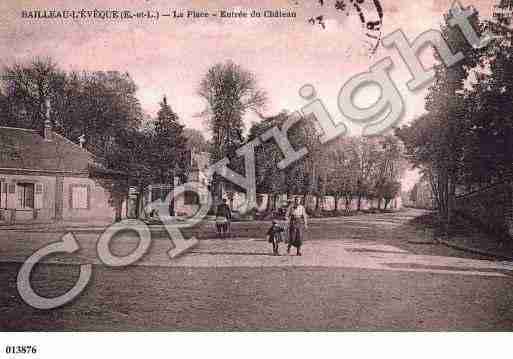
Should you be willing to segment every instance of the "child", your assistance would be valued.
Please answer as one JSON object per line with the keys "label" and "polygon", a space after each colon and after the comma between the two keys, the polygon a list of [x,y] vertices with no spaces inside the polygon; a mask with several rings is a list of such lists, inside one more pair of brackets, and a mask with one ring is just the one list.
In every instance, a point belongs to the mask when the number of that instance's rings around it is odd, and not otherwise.
{"label": "child", "polygon": [[277,225],[277,221],[273,219],[272,224],[267,233],[269,237],[269,243],[272,243],[273,247],[273,254],[276,256],[280,255],[279,254],[279,244],[282,240],[281,234],[284,230],[283,228]]}

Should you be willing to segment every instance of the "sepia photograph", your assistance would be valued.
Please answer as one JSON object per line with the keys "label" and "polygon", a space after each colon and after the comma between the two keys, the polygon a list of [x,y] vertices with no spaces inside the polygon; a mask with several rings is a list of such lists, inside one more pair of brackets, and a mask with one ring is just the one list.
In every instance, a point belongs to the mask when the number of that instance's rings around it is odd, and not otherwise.
{"label": "sepia photograph", "polygon": [[[1,332],[338,332],[512,332],[513,326],[513,0],[224,0],[37,0],[4,0],[0,5],[0,322]],[[39,356],[39,348],[27,341],[2,341],[0,357]]]}

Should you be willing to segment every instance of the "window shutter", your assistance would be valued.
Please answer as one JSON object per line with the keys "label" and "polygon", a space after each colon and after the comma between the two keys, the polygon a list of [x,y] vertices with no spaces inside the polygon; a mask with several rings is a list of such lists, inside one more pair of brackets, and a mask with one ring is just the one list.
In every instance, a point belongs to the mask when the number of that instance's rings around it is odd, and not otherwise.
{"label": "window shutter", "polygon": [[10,183],[8,184],[7,203],[7,208],[10,209],[15,209],[16,207],[17,198],[16,197],[16,184],[14,183]]}
{"label": "window shutter", "polygon": [[35,186],[35,192],[34,205],[35,209],[41,209],[43,208],[44,188],[44,184],[40,183],[36,183]]}
{"label": "window shutter", "polygon": [[70,208],[75,209],[90,209],[90,186],[76,185],[72,185],[70,188]]}

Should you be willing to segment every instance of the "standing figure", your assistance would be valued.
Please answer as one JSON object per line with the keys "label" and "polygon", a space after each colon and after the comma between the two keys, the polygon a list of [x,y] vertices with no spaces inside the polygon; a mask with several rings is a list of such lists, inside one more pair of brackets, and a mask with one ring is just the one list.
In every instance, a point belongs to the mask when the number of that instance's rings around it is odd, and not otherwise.
{"label": "standing figure", "polygon": [[218,205],[216,213],[216,225],[218,232],[219,237],[225,237],[228,233],[230,228],[231,214],[231,210],[227,204],[227,200],[224,198],[222,203]]}
{"label": "standing figure", "polygon": [[282,225],[284,229],[283,236],[282,235],[284,244],[285,243],[289,243],[289,233],[290,235],[289,226],[288,215],[293,205],[294,200],[288,199],[285,207],[283,211],[283,215],[280,219],[284,219],[283,225]]}
{"label": "standing figure", "polygon": [[308,228],[307,217],[306,211],[303,205],[299,204],[299,198],[295,197],[294,203],[289,209],[287,216],[287,220],[289,224],[289,235],[287,253],[289,253],[291,246],[296,247],[298,256],[301,256],[301,247],[303,242],[304,230]]}
{"label": "standing figure", "polygon": [[267,233],[267,234],[269,238],[268,240],[270,244],[271,242],[273,246],[273,254],[276,256],[280,255],[279,254],[279,243],[283,241],[282,240],[281,233],[285,231],[284,230],[283,228],[277,225],[277,221],[273,219],[272,224]]}

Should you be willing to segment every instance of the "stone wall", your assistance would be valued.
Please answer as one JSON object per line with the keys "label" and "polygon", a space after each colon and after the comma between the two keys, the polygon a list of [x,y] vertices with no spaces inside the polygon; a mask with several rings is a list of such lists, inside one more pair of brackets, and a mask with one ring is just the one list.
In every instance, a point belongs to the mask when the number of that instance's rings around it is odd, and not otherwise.
{"label": "stone wall", "polygon": [[501,184],[492,186],[457,197],[455,206],[457,212],[466,217],[475,221],[493,233],[500,235],[508,235],[513,239],[513,186],[510,182],[509,184]]}

